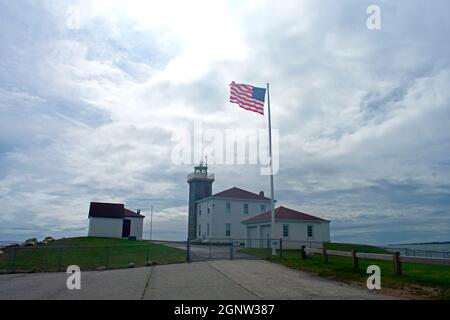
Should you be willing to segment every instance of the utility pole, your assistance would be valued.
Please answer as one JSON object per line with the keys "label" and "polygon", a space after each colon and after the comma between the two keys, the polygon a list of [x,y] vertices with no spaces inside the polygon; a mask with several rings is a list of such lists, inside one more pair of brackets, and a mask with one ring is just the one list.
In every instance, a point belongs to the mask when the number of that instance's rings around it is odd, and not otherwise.
{"label": "utility pole", "polygon": [[152,240],[152,231],[153,215],[153,204],[151,207],[151,211],[150,226],[150,240]]}

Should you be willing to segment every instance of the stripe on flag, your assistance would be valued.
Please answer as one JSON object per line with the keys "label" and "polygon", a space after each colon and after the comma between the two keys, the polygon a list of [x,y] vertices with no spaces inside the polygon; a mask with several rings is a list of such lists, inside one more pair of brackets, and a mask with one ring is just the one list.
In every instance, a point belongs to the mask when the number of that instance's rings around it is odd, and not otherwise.
{"label": "stripe on flag", "polygon": [[264,108],[266,89],[243,84],[237,84],[233,81],[230,85],[231,88],[230,101],[232,103],[238,104],[240,108],[258,113],[264,116]]}

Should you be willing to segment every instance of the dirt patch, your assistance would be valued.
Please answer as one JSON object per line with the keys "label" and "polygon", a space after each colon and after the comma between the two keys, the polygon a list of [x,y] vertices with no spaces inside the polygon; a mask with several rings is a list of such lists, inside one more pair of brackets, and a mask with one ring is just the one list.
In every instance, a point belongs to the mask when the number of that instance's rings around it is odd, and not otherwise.
{"label": "dirt patch", "polygon": [[[450,299],[450,289],[432,287],[424,286],[416,284],[404,284],[404,285],[397,287],[399,288],[385,287],[382,286],[382,289],[377,292],[383,295],[392,296],[404,299],[417,300],[423,300]],[[359,282],[353,281],[346,281],[346,283],[356,286],[365,288],[366,287]]]}

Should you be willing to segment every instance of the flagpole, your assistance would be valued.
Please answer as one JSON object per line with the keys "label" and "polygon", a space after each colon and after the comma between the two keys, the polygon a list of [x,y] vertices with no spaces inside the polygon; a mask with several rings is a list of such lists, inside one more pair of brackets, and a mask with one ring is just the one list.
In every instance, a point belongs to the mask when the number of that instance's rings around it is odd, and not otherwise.
{"label": "flagpole", "polygon": [[272,255],[276,255],[276,249],[273,243],[273,239],[275,239],[275,209],[274,182],[273,169],[272,146],[272,135],[271,116],[270,93],[270,85],[268,82],[267,86],[268,108],[268,112],[269,134],[269,146],[270,168],[270,176],[271,198],[271,239]]}

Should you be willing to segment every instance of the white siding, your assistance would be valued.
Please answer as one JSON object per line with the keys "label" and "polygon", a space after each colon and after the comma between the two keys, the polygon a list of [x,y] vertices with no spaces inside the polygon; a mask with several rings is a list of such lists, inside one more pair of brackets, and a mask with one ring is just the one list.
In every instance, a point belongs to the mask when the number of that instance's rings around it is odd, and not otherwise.
{"label": "white siding", "polygon": [[247,228],[247,237],[246,246],[250,248],[256,248],[258,247],[256,238],[257,239],[258,238],[257,233],[257,227],[255,226],[256,227],[251,227]]}
{"label": "white siding", "polygon": [[271,233],[271,225],[263,225],[258,229],[260,230],[259,235],[260,247],[262,248],[266,248],[270,247],[270,239],[272,238]]}
{"label": "white siding", "polygon": [[[213,205],[212,201],[206,201],[198,204],[197,219],[197,238],[205,239],[208,238],[212,237],[211,235],[213,232]],[[207,231],[207,227],[208,223],[210,226],[210,236],[208,236]],[[201,225],[201,229],[201,233],[199,233],[199,225]],[[201,216],[199,215],[200,211],[201,209]],[[208,212],[208,207],[209,209],[209,215]]]}
{"label": "white siding", "polygon": [[[328,242],[330,241],[329,226],[329,222],[321,222],[293,221],[277,221],[276,226],[276,238],[282,238],[283,234],[283,225],[289,225],[289,238],[283,238],[284,240],[301,241],[309,241]],[[313,226],[313,237],[308,237],[308,226]]]}
{"label": "white siding", "polygon": [[[267,234],[269,234],[270,238],[279,239],[283,238],[283,248],[300,248],[301,245],[306,245],[310,244],[313,246],[320,247],[323,242],[330,242],[330,222],[305,221],[283,220],[278,220],[275,225],[275,237],[271,237],[271,229],[270,222],[263,222],[250,224],[246,226],[248,234],[250,232],[254,235],[254,228],[257,228],[259,236],[259,247],[267,247]],[[289,225],[289,237],[283,237],[283,225]],[[313,226],[313,237],[308,237],[308,226]]]}
{"label": "white siding", "polygon": [[[243,221],[260,214],[270,209],[270,200],[266,201],[235,199],[224,199],[213,198],[200,201],[198,204],[197,219],[197,224],[201,226],[201,233],[200,238],[231,239],[244,239],[247,237],[246,233],[246,229],[242,222]],[[231,224],[231,233],[230,237],[226,237],[226,224]],[[231,212],[227,214],[226,209],[226,203],[231,203]],[[244,214],[244,204],[248,204],[248,214]],[[207,224],[210,223],[210,236],[207,235]],[[261,205],[265,205],[265,211],[262,212]],[[210,209],[210,213],[208,215],[208,208]],[[201,217],[199,214],[201,209]],[[198,233],[196,237],[200,237]]]}
{"label": "white siding", "polygon": [[89,234],[88,232],[89,237],[98,237],[117,238],[122,238],[123,221],[122,219],[112,218],[105,218],[91,217],[89,220]]}
{"label": "white siding", "polygon": [[[113,218],[105,218],[91,217],[89,220],[89,231],[88,236],[91,237],[121,238],[122,238],[123,224],[123,219]],[[143,220],[145,219],[139,218],[127,217],[126,220],[131,220],[130,236],[136,236],[137,240],[142,240],[143,236]]]}
{"label": "white siding", "polygon": [[131,220],[130,236],[135,236],[137,240],[142,240],[143,236],[143,220],[145,219],[141,218],[127,217],[124,219]]}

